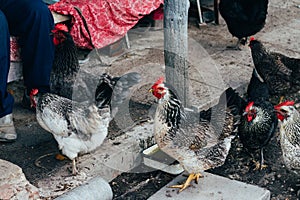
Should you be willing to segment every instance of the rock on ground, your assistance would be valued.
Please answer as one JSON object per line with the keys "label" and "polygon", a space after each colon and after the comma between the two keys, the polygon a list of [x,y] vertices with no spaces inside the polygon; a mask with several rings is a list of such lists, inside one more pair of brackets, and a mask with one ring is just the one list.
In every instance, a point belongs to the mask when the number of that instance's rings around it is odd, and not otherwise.
{"label": "rock on ground", "polygon": [[26,178],[20,167],[7,161],[3,160],[0,159],[0,199],[5,200],[30,200],[39,199],[39,193],[37,188],[29,183]]}

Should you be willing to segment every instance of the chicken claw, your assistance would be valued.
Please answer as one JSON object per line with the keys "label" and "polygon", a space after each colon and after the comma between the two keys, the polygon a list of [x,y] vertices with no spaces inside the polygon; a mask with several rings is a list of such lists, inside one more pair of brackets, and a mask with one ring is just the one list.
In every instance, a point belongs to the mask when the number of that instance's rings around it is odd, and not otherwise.
{"label": "chicken claw", "polygon": [[267,168],[268,166],[264,164],[261,164],[257,161],[253,160],[253,161],[255,165],[254,171],[258,170],[262,170]]}
{"label": "chicken claw", "polygon": [[195,181],[198,185],[199,178],[202,177],[203,177],[203,175],[199,173],[193,174],[194,173],[190,174],[188,178],[187,179],[184,184],[178,185],[169,186],[169,188],[177,188],[181,189],[178,191],[181,192],[185,189],[190,186],[190,182],[193,180],[195,180]]}
{"label": "chicken claw", "polygon": [[55,157],[56,159],[61,161],[67,159],[64,155],[60,154],[56,154]]}

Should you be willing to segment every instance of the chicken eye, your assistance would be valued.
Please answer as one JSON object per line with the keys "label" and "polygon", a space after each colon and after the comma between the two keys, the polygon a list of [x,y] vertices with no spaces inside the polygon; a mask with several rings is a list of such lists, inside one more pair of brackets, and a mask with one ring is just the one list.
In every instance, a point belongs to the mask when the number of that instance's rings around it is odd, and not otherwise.
{"label": "chicken eye", "polygon": [[280,109],[280,112],[285,113],[287,113],[287,111],[283,109]]}
{"label": "chicken eye", "polygon": [[158,91],[163,91],[165,89],[161,87],[160,87],[156,89],[158,89]]}

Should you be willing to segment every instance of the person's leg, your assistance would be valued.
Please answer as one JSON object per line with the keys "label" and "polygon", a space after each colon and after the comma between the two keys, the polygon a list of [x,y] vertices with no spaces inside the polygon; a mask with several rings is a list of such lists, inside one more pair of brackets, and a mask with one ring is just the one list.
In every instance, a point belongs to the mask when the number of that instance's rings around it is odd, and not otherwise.
{"label": "person's leg", "polygon": [[40,0],[6,0],[2,9],[8,20],[9,27],[11,34],[19,37],[19,44],[21,48],[21,57],[23,64],[23,73],[24,83],[29,93],[32,88],[38,88],[40,92],[49,92],[49,85],[50,77],[54,56],[54,45],[52,40],[51,31],[54,26],[53,17],[46,4]]}
{"label": "person's leg", "polygon": [[12,112],[14,100],[11,94],[7,93],[7,81],[10,63],[10,47],[9,32],[6,17],[0,9],[0,66],[0,141],[14,141],[17,137],[13,123],[12,116]]}

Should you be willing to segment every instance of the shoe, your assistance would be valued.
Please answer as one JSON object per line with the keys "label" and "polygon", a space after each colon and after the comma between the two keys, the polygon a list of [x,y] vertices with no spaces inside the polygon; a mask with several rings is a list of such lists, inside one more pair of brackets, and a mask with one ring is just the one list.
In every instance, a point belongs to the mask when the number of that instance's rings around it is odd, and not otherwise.
{"label": "shoe", "polygon": [[17,134],[14,126],[12,114],[9,114],[1,118],[0,119],[0,142],[14,142],[17,138]]}

